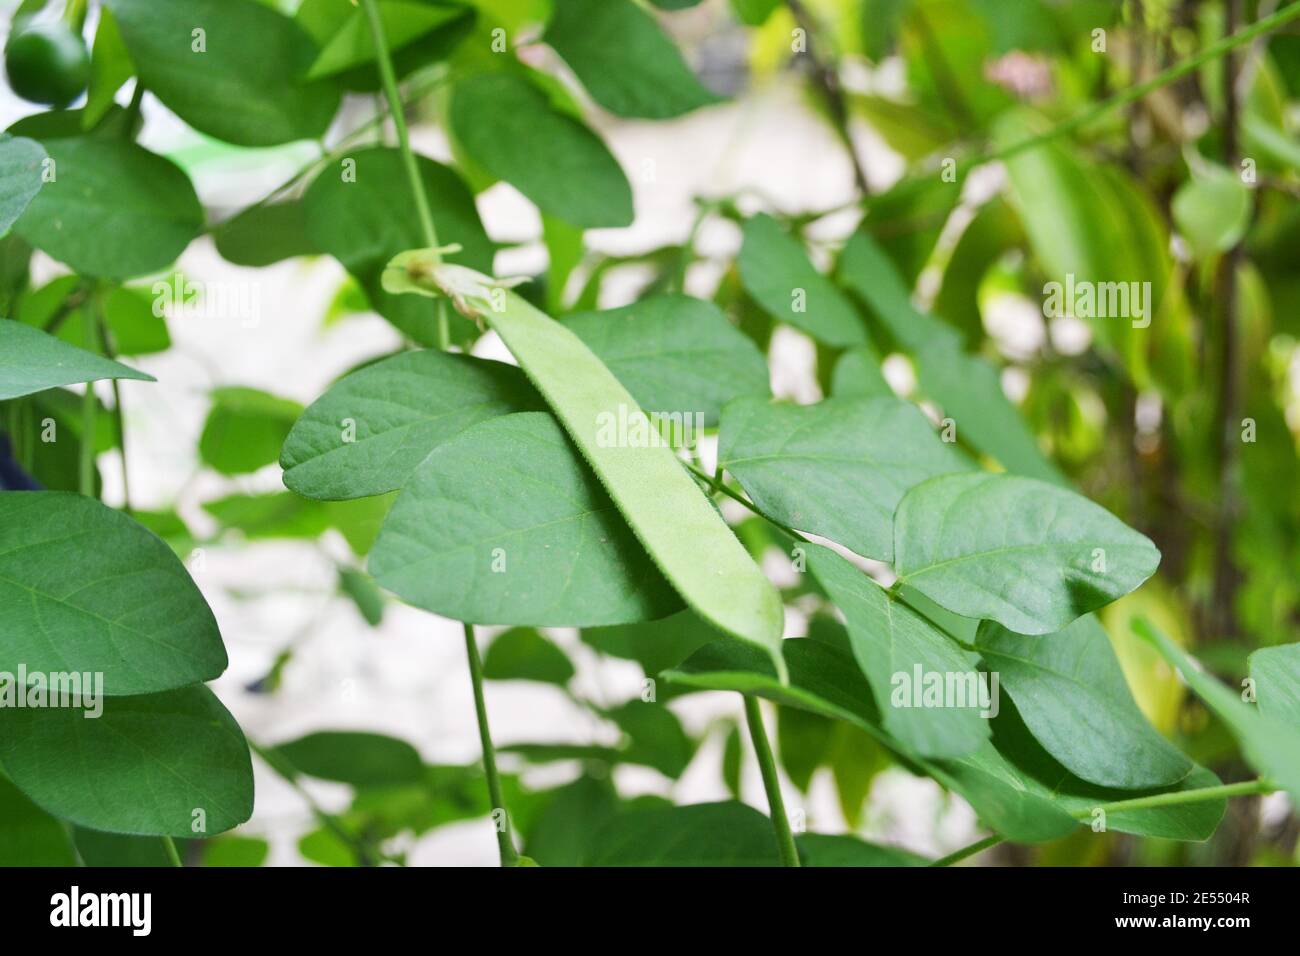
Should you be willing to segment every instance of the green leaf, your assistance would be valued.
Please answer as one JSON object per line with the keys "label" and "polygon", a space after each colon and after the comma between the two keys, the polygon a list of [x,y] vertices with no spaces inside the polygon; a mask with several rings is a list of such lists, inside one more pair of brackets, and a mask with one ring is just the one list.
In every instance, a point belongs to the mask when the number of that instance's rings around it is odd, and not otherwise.
{"label": "green leaf", "polygon": [[[307,234],[314,247],[334,257],[359,281],[376,311],[421,345],[437,345],[437,305],[416,296],[393,296],[382,289],[381,276],[392,257],[425,244],[416,215],[393,216],[392,209],[415,209],[400,151],[384,147],[369,147],[344,158],[339,165],[324,168],[304,194]],[[416,159],[440,242],[460,245],[463,249],[449,258],[479,271],[491,271],[494,249],[478,216],[473,195],[454,171],[419,155]],[[462,339],[469,331],[469,325],[452,316],[459,325]]]}
{"label": "green leaf", "polygon": [[738,724],[733,722],[728,725],[724,740],[722,762],[722,775],[724,784],[733,799],[740,800],[742,766],[743,762],[743,744]]}
{"label": "green leaf", "polygon": [[482,319],[499,334],[574,441],[642,545],[674,588],[699,615],[725,632],[765,647],[778,661],[784,609],[779,595],[669,448],[662,444],[608,441],[609,423],[629,415],[647,421],[633,398],[591,351],[570,331],[489,279],[460,267],[444,264],[433,269],[433,282],[453,299],[461,310]]}
{"label": "green leaf", "polygon": [[922,391],[941,406],[942,414],[954,422],[958,438],[1001,463],[1009,472],[1064,486],[1068,483],[1056,466],[1046,458],[1021,414],[1005,396],[997,370],[983,358],[965,353],[959,345],[941,343],[921,349],[915,356]]}
{"label": "green leaf", "polygon": [[1183,183],[1174,195],[1170,207],[1176,226],[1199,256],[1204,257],[1228,250],[1242,238],[1249,224],[1253,206],[1249,188],[1229,170],[1219,167],[1210,167]]}
{"label": "green leaf", "polygon": [[72,845],[62,824],[34,804],[6,779],[0,775],[0,867],[72,867],[77,863]]}
{"label": "green leaf", "polygon": [[251,540],[278,538],[317,538],[331,526],[330,514],[322,503],[304,499],[292,493],[281,492],[251,495],[237,493],[203,504],[203,509],[215,518],[224,529],[238,530]]}
{"label": "green leaf", "polygon": [[1013,704],[1005,703],[993,725],[993,741],[980,751],[956,764],[942,763],[938,780],[946,776],[969,788],[989,788],[1000,793],[1007,788],[1023,793],[1026,799],[1049,801],[1056,809],[1089,826],[1103,823],[1108,830],[1187,841],[1204,841],[1214,833],[1227,805],[1222,798],[1137,810],[1106,810],[1104,820],[1096,811],[1106,805],[1145,796],[1218,786],[1220,782],[1214,774],[1197,766],[1175,786],[1140,792],[1099,787],[1076,778],[1046,752],[1031,735]]}
{"label": "green leaf", "polygon": [[609,780],[583,776],[570,783],[553,791],[545,807],[541,810],[526,837],[525,852],[542,867],[580,867],[593,848],[595,832],[619,810],[618,794]]}
{"label": "green leaf", "polygon": [[1300,729],[1300,644],[1294,643],[1256,650],[1249,657],[1250,674],[1256,683],[1256,694],[1261,714],[1274,722]]}
{"label": "green leaf", "polygon": [[923,857],[899,848],[870,843],[849,835],[835,835],[810,833],[796,835],[796,843],[803,865],[815,867],[900,867],[927,866],[930,861]]}
{"label": "green leaf", "polygon": [[1155,572],[1161,555],[1148,538],[1126,526],[1103,508],[1070,491],[1030,479],[1004,475],[972,474],[938,477],[917,486],[903,497],[895,517],[895,568],[901,580],[952,612],[966,617],[991,619],[1018,633],[1040,635],[1062,629],[1073,620],[1132,591]]}
{"label": "green leaf", "polygon": [[41,144],[31,139],[0,134],[0,236],[6,235],[42,188],[42,168],[47,155]]}
{"label": "green leaf", "polygon": [[934,476],[969,470],[972,466],[953,448],[942,442],[918,408],[907,401],[892,398],[835,398],[805,407],[743,398],[728,405],[722,418],[718,462],[738,480],[760,511],[790,527],[823,535],[859,554],[888,562],[894,557],[893,513],[908,489]]}
{"label": "green leaf", "polygon": [[866,328],[854,309],[829,280],[815,269],[801,244],[783,231],[774,218],[760,213],[748,220],[744,228],[744,239],[737,263],[745,290],[776,320],[788,323],[830,346],[850,347],[868,344]]}
{"label": "green leaf", "polygon": [[1107,635],[1094,616],[1084,616],[1056,633],[1035,637],[1016,634],[991,621],[982,622],[976,642],[990,672],[998,673],[1001,686],[1009,693],[1030,732],[1055,759],[1081,779],[1106,787],[1121,789],[1145,789],[1176,784],[1192,771],[1193,763],[1166,741],[1147,721],[1135,703]]}
{"label": "green leaf", "polygon": [[[165,320],[154,313],[153,300],[143,289],[119,286],[109,290],[102,298],[103,317],[112,341],[112,346],[117,354],[135,356],[163,352],[171,347],[171,339]],[[65,321],[63,327],[80,324]]]}
{"label": "green leaf", "polygon": [[769,661],[747,645],[719,641],[700,650],[680,668],[663,675],[665,681],[699,689],[736,691],[756,695],[854,725],[887,747],[894,750],[970,802],[983,821],[1010,840],[1036,842],[1057,838],[1076,826],[1072,818],[1050,802],[1050,793],[1030,793],[1030,785],[1012,770],[987,741],[976,754],[957,760],[930,763],[910,755],[882,729],[870,690],[851,658],[837,648],[816,640],[794,639],[785,641],[784,655],[791,671],[788,685],[779,683]]}
{"label": "green leaf", "polygon": [[318,54],[308,36],[292,19],[256,0],[173,0],[161,5],[151,0],[105,0],[114,14],[143,84],[184,121],[201,132],[240,146],[270,146],[302,139],[317,139],[325,132],[340,102],[338,93],[329,83],[301,81]]}
{"label": "green leaf", "polygon": [[[353,5],[347,17],[325,43],[306,76],[310,80],[327,77],[361,65],[375,62],[376,56],[366,11]],[[424,35],[464,15],[464,8],[457,5],[441,5],[405,0],[385,0],[378,5],[385,38],[390,51],[396,51]]]}
{"label": "green leaf", "polygon": [[228,261],[237,265],[252,267],[263,267],[291,258],[315,254],[317,250],[307,234],[306,206],[300,201],[291,200],[282,202],[253,206],[241,212],[215,229],[213,235],[218,252]]}
{"label": "green leaf", "polygon": [[684,610],[659,620],[596,628],[583,629],[580,636],[584,642],[602,653],[638,662],[647,676],[654,677],[661,671],[679,664],[704,645],[719,639],[724,635],[692,611]]}
{"label": "green leaf", "polygon": [[[165,320],[154,312],[154,298],[141,287],[115,286],[99,294],[99,303],[115,354],[136,356],[164,351],[172,344]],[[78,292],[84,281],[74,275],[64,275],[25,295],[14,317],[27,325],[42,329],[56,317],[68,298]],[[87,336],[85,324],[87,309],[80,307],[60,320],[56,335],[60,340],[80,349],[86,342]],[[102,354],[96,342],[95,354]]]}
{"label": "green leaf", "polygon": [[[1198,661],[1193,659],[1144,617],[1133,621],[1134,632],[1154,646],[1212,712],[1220,718],[1240,744],[1246,760],[1274,785],[1286,791],[1294,805],[1300,806],[1300,738],[1285,716],[1278,715],[1276,704],[1256,709],[1205,671]],[[1277,673],[1266,657],[1264,687],[1269,689]],[[1263,695],[1257,692],[1257,697],[1262,703]]]}
{"label": "green leaf", "polygon": [[172,865],[170,856],[161,839],[154,837],[142,837],[102,832],[77,826],[74,830],[74,838],[77,852],[87,867],[168,867]]}
{"label": "green leaf", "polygon": [[68,344],[55,337],[20,322],[0,319],[0,400],[7,400],[63,385],[115,378],[154,381],[153,377],[116,362]]}
{"label": "green leaf", "polygon": [[428,350],[402,353],[371,364],[340,379],[303,413],[289,433],[280,456],[285,485],[302,496],[325,499],[348,499],[385,493],[400,488],[432,450],[477,422],[512,412],[540,408],[540,399],[517,368],[498,362]]}
{"label": "green leaf", "polygon": [[173,163],[132,143],[92,136],[48,140],[43,145],[54,165],[55,180],[45,183],[13,228],[24,240],[85,276],[122,279],[155,272],[171,264],[204,227],[204,214],[187,175]]}
{"label": "green leaf", "polygon": [[[1165,230],[1150,202],[1127,176],[1107,166],[1094,166],[1079,152],[1058,141],[1023,150],[1005,160],[1011,201],[1024,226],[1032,250],[1050,280],[1063,286],[1059,291],[1089,289],[1095,293],[1093,308],[1068,300],[1061,303],[1063,310],[1075,311],[1092,326],[1100,344],[1117,354],[1138,384],[1145,376],[1145,342],[1132,323],[1144,320],[1127,294],[1112,304],[1101,302],[1106,288],[1128,292],[1128,282],[1147,282],[1145,322],[1157,315],[1170,266]],[[1001,147],[1026,140],[1048,128],[1048,121],[1025,110],[1010,110],[998,120],[994,141]],[[1044,286],[1046,311],[1055,296]]]}
{"label": "green leaf", "polygon": [[483,676],[490,680],[527,680],[553,684],[563,688],[575,674],[575,669],[564,651],[533,628],[511,628],[493,639],[484,657]]}
{"label": "green leaf", "polygon": [[908,350],[915,351],[941,343],[960,343],[961,337],[957,330],[913,305],[911,293],[898,269],[868,230],[864,226],[856,231],[842,249],[836,268],[838,279],[863,300],[895,341]]}
{"label": "green leaf", "polygon": [[0,761],[16,786],[46,811],[80,826],[117,833],[193,837],[200,821],[209,835],[225,831],[248,820],[253,809],[253,777],[247,745],[234,719],[207,687],[198,685],[147,696],[109,698],[99,719],[86,719],[78,709],[0,709]]}
{"label": "green leaf", "polygon": [[21,663],[30,674],[68,671],[102,673],[104,694],[126,695],[156,692],[216,678],[228,664],[215,619],[195,584],[169,547],[133,520],[91,498],[64,492],[7,492],[0,495],[0,669],[15,673]]}
{"label": "green leaf", "polygon": [[671,779],[677,779],[684,772],[694,756],[696,744],[686,733],[677,717],[662,703],[634,699],[619,707],[603,711],[603,715],[618,725],[631,740],[620,756],[620,761],[652,767]]}
{"label": "green leaf", "polygon": [[365,732],[321,731],[275,746],[272,752],[286,760],[297,772],[316,778],[344,783],[357,788],[396,786],[420,781],[424,774],[424,765],[417,750],[407,742],[388,736]]}
{"label": "green leaf", "polygon": [[255,389],[243,387],[219,387],[212,392],[212,406],[208,414],[199,443],[200,459],[223,475],[236,475],[250,473],[278,460],[281,447],[303,409],[298,403]]}
{"label": "green leaf", "polygon": [[714,304],[678,294],[651,297],[619,309],[571,314],[562,320],[625,386],[641,407],[661,414],[702,415],[705,428],[717,425],[723,404],[740,396],[769,396],[769,373],[764,357],[750,339],[732,325]]}
{"label": "green leaf", "polygon": [[593,850],[586,861],[588,866],[730,867],[753,866],[778,866],[780,862],[771,823],[762,813],[742,803],[724,802],[684,806],[630,809],[616,815],[601,828],[593,839]]}
{"label": "green leaf", "polygon": [[134,75],[135,69],[112,12],[106,7],[101,7],[91,58],[91,71],[82,119],[83,129],[90,130],[113,108],[115,93]]}
{"label": "green leaf", "polygon": [[370,570],[376,581],[417,607],[470,623],[548,626],[585,626],[628,622],[663,616],[679,606],[675,596],[636,542],[610,500],[556,422],[543,412],[513,414],[481,422],[436,448],[416,470],[398,496],[370,558]]}
{"label": "green leaf", "polygon": [[751,27],[762,26],[767,20],[782,4],[782,0],[730,0],[731,8],[740,22]]}
{"label": "green leaf", "polygon": [[453,133],[473,162],[491,175],[512,184],[543,212],[580,227],[623,227],[631,224],[634,217],[632,189],[617,161],[598,136],[578,120],[553,108],[545,94],[520,74],[500,71],[475,74],[457,84],[452,93],[449,115]]}
{"label": "green leaf", "polygon": [[263,839],[235,836],[224,836],[219,838],[205,842],[202,853],[202,865],[206,867],[261,867],[269,855],[270,845]]}
{"label": "green leaf", "polygon": [[[911,752],[923,756],[948,758],[964,756],[979,747],[989,736],[988,721],[980,714],[990,704],[980,700],[977,658],[963,650],[914,610],[894,598],[862,572],[829,548],[808,544],[808,567],[846,618],[851,648],[881,712],[884,729]],[[940,706],[929,706],[922,697],[923,684],[935,674],[944,685],[960,687],[964,697],[959,701],[940,700]],[[910,688],[910,694],[899,694],[903,682]]]}
{"label": "green leaf", "polygon": [[339,567],[339,590],[352,600],[358,611],[371,627],[376,627],[381,623],[385,607],[384,595],[370,577],[365,573],[349,567]]}
{"label": "green leaf", "polygon": [[996,369],[980,358],[964,353],[960,333],[946,323],[914,307],[898,270],[865,229],[859,229],[844,247],[837,268],[840,280],[867,304],[893,339],[913,354],[922,392],[942,407],[942,414],[955,422],[958,439],[1000,462],[1010,472],[1065,485],[1066,481],[1040,450],[1021,416],[1004,395]]}
{"label": "green leaf", "polygon": [[676,116],[721,100],[701,85],[683,59],[679,50],[650,15],[629,0],[555,0],[555,10],[543,38],[566,62],[596,102],[618,116],[660,119]]}
{"label": "green leaf", "polygon": [[835,397],[891,397],[895,394],[883,375],[880,358],[871,346],[862,345],[843,353],[835,365],[832,376],[831,394]]}

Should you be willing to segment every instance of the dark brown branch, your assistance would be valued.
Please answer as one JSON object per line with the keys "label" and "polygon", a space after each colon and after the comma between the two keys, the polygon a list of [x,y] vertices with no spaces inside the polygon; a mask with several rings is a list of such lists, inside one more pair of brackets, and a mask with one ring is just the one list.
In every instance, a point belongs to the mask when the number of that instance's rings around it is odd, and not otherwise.
{"label": "dark brown branch", "polygon": [[871,192],[866,175],[848,127],[848,108],[837,70],[833,63],[822,58],[814,36],[814,24],[802,0],[786,0],[786,4],[804,35],[805,43],[805,54],[811,67],[812,79],[820,94],[829,113],[833,126],[846,147],[851,162],[856,186],[866,196]]}

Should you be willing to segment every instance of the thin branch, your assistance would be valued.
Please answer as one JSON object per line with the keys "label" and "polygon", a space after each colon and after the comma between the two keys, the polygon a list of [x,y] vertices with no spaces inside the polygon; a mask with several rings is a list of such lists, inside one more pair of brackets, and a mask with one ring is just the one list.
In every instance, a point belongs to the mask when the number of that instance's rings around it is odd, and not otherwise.
{"label": "thin branch", "polygon": [[849,130],[847,104],[836,68],[832,62],[823,58],[814,38],[814,26],[812,18],[801,0],[786,0],[786,4],[797,24],[804,34],[805,53],[811,66],[813,81],[823,99],[836,132],[845,145],[851,161],[856,186],[864,196],[871,192],[864,169]]}

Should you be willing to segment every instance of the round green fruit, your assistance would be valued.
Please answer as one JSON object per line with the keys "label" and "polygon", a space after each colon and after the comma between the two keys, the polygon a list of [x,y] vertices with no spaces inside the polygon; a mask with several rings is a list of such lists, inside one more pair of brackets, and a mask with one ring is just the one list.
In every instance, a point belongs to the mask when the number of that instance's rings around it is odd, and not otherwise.
{"label": "round green fruit", "polygon": [[74,101],[86,89],[90,72],[90,59],[83,38],[63,23],[46,23],[29,27],[10,40],[6,49],[6,72],[12,90],[22,98],[35,103],[62,108]]}

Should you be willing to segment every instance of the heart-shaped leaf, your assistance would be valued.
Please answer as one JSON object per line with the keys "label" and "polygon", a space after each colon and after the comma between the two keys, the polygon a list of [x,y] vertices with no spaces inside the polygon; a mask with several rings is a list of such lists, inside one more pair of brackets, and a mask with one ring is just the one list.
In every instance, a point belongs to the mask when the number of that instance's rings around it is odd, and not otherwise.
{"label": "heart-shaped leaf", "polygon": [[[456,85],[452,95],[449,117],[455,137],[472,160],[484,171],[515,186],[543,212],[582,228],[630,226],[634,215],[631,188],[619,164],[599,137],[574,117],[555,110],[545,94],[521,75],[501,71],[475,74]],[[527,150],[519,149],[521,142],[530,144]]]}
{"label": "heart-shaped leaf", "polygon": [[368,566],[376,581],[414,605],[454,619],[481,624],[526,624],[538,626],[585,626],[628,622],[664,616],[680,606],[675,595],[638,544],[611,501],[555,420],[545,413],[531,411],[483,421],[434,449],[408,480],[384,523]]}
{"label": "heart-shaped leaf", "polygon": [[1135,589],[1155,571],[1161,555],[1149,539],[1123,524],[1106,510],[1073,492],[1031,479],[1005,475],[973,474],[939,477],[916,486],[901,499],[895,518],[895,567],[901,580],[949,610],[965,617],[993,619],[1018,634],[1047,634]]}
{"label": "heart-shaped leaf", "polygon": [[765,359],[751,340],[731,324],[714,304],[682,295],[656,295],[618,309],[571,314],[562,320],[597,356],[634,397],[642,409],[663,414],[700,415],[706,428],[718,424],[723,404],[737,397],[770,395],[769,374]]}
{"label": "heart-shaped leaf", "polygon": [[517,368],[498,362],[429,350],[400,353],[342,377],[306,410],[290,431],[280,457],[286,487],[305,497],[334,500],[382,494],[400,488],[433,448],[479,421],[513,412],[541,408],[541,400]]}
{"label": "heart-shaped leaf", "polygon": [[[870,687],[880,710],[884,729],[913,753],[930,757],[959,758],[977,749],[990,735],[985,714],[992,706],[976,656],[965,651],[918,613],[893,597],[853,565],[828,548],[808,544],[808,568],[845,616],[852,652]],[[936,681],[939,688],[953,690],[952,700],[940,694],[931,702],[929,686]]]}
{"label": "heart-shaped leaf", "polygon": [[787,526],[823,535],[859,554],[887,562],[893,559],[893,512],[906,491],[930,477],[972,469],[972,465],[952,447],[943,443],[917,407],[897,398],[843,398],[802,406],[743,399],[728,404],[722,421],[718,460],[740,483],[759,510]]}
{"label": "heart-shaped leaf", "polygon": [[41,144],[31,139],[0,134],[0,236],[6,235],[14,223],[19,218],[42,187],[42,166],[47,155]]}
{"label": "heart-shaped leaf", "polygon": [[185,837],[223,832],[249,819],[253,806],[253,776],[247,744],[235,720],[206,686],[196,685],[164,693],[107,699],[101,716],[88,720],[80,709],[0,709],[0,761],[16,786],[43,809],[74,824],[117,833]]}
{"label": "heart-shaped leaf", "polygon": [[107,0],[143,84],[184,121],[203,133],[242,146],[269,146],[301,139],[316,139],[325,132],[339,104],[339,94],[328,82],[304,83],[303,79],[318,54],[311,40],[293,20],[267,5],[250,0],[171,0],[163,5],[149,0]]}
{"label": "heart-shaped leaf", "polygon": [[787,234],[771,216],[762,214],[752,217],[744,226],[744,241],[736,263],[745,289],[775,320],[794,326],[829,346],[852,347],[869,343],[865,325],[850,303],[828,279],[814,268],[801,244]]}
{"label": "heart-shaped leaf", "polygon": [[1032,637],[1016,634],[991,621],[982,622],[976,642],[990,672],[998,672],[1000,685],[1009,693],[1028,728],[1048,752],[1078,777],[1101,786],[1122,789],[1146,789],[1175,784],[1191,772],[1194,764],[1158,734],[1142,714],[1131,695],[1107,635],[1094,616],[1087,615],[1054,634]]}
{"label": "heart-shaped leaf", "polygon": [[558,0],[543,39],[562,57],[597,103],[619,116],[661,119],[676,116],[720,100],[703,87],[691,72],[674,44],[649,14],[629,0]]}
{"label": "heart-shaped leaf", "polygon": [[66,492],[9,492],[0,494],[0,668],[13,674],[21,664],[31,674],[57,672],[102,673],[104,694],[127,695],[156,692],[216,678],[228,663],[215,619],[181,562],[164,542],[129,517],[90,498]]}
{"label": "heart-shaped leaf", "polygon": [[13,228],[27,242],[84,275],[120,279],[156,272],[171,264],[204,227],[204,213],[187,175],[174,163],[133,143],[95,136],[48,140],[43,144],[53,165],[53,178],[42,187]]}

